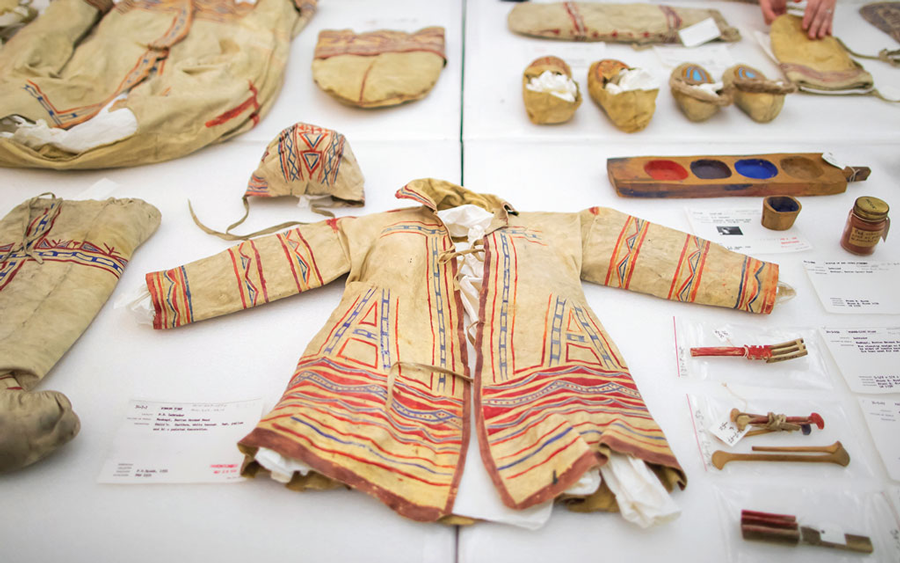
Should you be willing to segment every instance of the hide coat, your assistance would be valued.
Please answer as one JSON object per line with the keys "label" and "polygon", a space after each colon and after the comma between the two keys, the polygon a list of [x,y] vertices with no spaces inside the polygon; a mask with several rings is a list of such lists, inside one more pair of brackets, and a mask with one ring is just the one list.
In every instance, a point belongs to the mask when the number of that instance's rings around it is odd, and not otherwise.
{"label": "hide coat", "polygon": [[[263,470],[254,457],[261,446],[308,465],[311,473],[294,472],[289,488],[323,488],[339,482],[374,495],[396,511],[415,520],[432,521],[451,516],[470,434],[476,433],[481,456],[505,504],[519,510],[560,496],[590,469],[604,465],[610,450],[645,460],[667,488],[686,484],[684,474],[643,400],[620,353],[586,302],[582,281],[650,294],[666,299],[719,306],[754,313],[770,313],[775,301],[779,266],[729,251],[708,241],[603,207],[575,213],[517,212],[503,200],[438,180],[417,180],[401,188],[396,195],[420,205],[367,216],[336,218],[248,241],[210,257],[145,276],[155,310],[154,328],[166,329],[238,311],[320,287],[348,273],[343,299],[306,349],[279,403],[238,446],[246,455],[245,476]],[[470,372],[454,241],[435,212],[465,204],[477,204],[495,215],[475,251],[485,253],[474,351],[474,372]],[[590,499],[578,499],[591,507],[610,507],[609,490],[602,486]]]}

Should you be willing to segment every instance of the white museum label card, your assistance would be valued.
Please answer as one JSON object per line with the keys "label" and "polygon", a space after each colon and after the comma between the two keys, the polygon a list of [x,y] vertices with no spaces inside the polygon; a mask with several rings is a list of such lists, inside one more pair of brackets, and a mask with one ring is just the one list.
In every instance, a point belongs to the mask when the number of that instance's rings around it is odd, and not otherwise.
{"label": "white museum label card", "polygon": [[262,398],[244,401],[221,403],[183,403],[130,400],[124,419],[114,440],[113,446],[98,478],[99,483],[133,484],[138,483],[216,483],[241,481],[240,472],[242,457],[235,444],[253,429],[262,414]]}
{"label": "white museum label card", "polygon": [[695,63],[708,70],[713,77],[720,77],[727,69],[736,63],[725,45],[721,44],[712,45],[705,45],[690,49],[686,49],[681,46],[654,46],[653,49],[663,66],[670,68],[674,68],[685,62]]}
{"label": "white museum label card", "polygon": [[878,328],[835,328],[823,327],[820,332],[842,374],[851,390],[857,393],[900,393],[900,327]]}
{"label": "white museum label card", "polygon": [[795,227],[782,231],[773,231],[761,225],[762,209],[758,207],[698,208],[685,208],[694,234],[722,245],[732,251],[750,254],[763,254],[793,252],[809,250],[812,246]]}
{"label": "white museum label card", "polygon": [[900,262],[848,261],[816,261],[806,260],[803,265],[826,311],[830,313],[865,314],[900,314],[900,291],[896,290],[900,282]]}
{"label": "white museum label card", "polygon": [[711,17],[703,20],[698,23],[682,29],[677,32],[684,47],[695,47],[718,38],[720,35],[720,31],[714,19]]}
{"label": "white museum label card", "polygon": [[900,430],[900,401],[875,399],[860,397],[859,402],[864,414],[865,419],[880,455],[887,469],[889,476],[896,481],[900,481],[900,441],[896,438]]}

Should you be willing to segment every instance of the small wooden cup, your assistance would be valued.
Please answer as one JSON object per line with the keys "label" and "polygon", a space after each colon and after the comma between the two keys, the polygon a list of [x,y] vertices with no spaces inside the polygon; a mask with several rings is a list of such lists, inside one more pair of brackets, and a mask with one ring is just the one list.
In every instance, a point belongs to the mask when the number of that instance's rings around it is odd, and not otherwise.
{"label": "small wooden cup", "polygon": [[789,196],[768,196],[763,199],[762,225],[767,228],[772,230],[781,231],[789,229],[794,223],[802,208],[801,204],[796,198]]}

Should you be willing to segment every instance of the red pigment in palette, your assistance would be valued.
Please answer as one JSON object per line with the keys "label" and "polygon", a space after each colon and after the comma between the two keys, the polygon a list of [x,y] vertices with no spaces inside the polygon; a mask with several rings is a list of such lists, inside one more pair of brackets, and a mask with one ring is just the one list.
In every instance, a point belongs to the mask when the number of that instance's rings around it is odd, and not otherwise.
{"label": "red pigment in palette", "polygon": [[782,195],[828,195],[845,192],[848,182],[865,180],[871,171],[866,167],[850,167],[840,168],[825,161],[820,153],[778,153],[761,155],[729,156],[626,157],[607,159],[608,177],[619,195],[624,197],[665,198],[683,198]]}
{"label": "red pigment in palette", "polygon": [[689,176],[687,170],[679,164],[670,160],[652,160],[643,166],[645,171],[651,178],[658,180],[683,180]]}

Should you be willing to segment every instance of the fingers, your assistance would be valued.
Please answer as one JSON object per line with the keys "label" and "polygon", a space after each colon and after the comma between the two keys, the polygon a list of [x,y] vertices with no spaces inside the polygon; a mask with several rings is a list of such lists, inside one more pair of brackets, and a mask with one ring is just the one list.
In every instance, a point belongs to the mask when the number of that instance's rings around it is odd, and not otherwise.
{"label": "fingers", "polygon": [[765,21],[767,25],[771,24],[775,18],[782,14],[786,13],[786,0],[760,0],[760,5]]}
{"label": "fingers", "polygon": [[807,30],[809,38],[814,39],[820,39],[831,34],[833,25],[833,18],[834,0],[810,0],[805,11],[802,25],[803,29]]}

